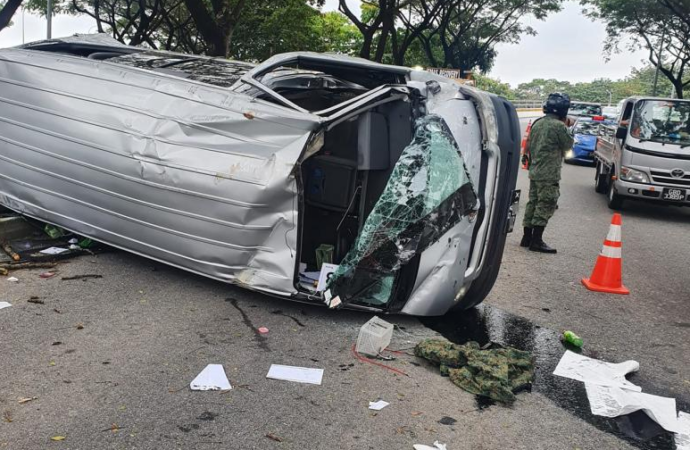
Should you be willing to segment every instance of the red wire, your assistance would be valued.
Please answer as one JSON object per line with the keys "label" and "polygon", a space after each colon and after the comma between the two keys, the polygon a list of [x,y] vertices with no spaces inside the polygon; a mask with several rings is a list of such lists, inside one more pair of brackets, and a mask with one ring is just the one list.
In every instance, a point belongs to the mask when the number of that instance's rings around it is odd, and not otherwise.
{"label": "red wire", "polygon": [[352,344],[352,353],[358,360],[382,367],[386,369],[405,376],[410,376],[402,371],[397,369],[377,362],[365,357],[361,356],[356,350],[356,344]]}

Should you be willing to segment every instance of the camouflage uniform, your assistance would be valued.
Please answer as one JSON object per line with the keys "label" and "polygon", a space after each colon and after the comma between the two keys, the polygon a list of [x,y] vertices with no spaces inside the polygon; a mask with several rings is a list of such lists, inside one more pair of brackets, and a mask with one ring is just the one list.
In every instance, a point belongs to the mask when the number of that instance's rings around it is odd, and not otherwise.
{"label": "camouflage uniform", "polygon": [[529,172],[530,183],[529,198],[524,217],[523,226],[528,227],[546,226],[556,209],[559,196],[559,183],[561,176],[561,170],[562,162],[566,152],[572,148],[573,140],[564,124],[556,115],[549,114],[535,122],[531,130],[529,138],[530,165]]}
{"label": "camouflage uniform", "polygon": [[417,344],[414,351],[416,356],[420,357],[440,366],[441,374],[449,377],[454,384],[473,394],[484,396],[503,403],[512,403],[515,399],[514,391],[530,386],[534,375],[534,362],[531,353],[510,348],[505,348],[482,350],[477,342],[469,342],[463,345],[457,345],[441,339],[428,339]]}

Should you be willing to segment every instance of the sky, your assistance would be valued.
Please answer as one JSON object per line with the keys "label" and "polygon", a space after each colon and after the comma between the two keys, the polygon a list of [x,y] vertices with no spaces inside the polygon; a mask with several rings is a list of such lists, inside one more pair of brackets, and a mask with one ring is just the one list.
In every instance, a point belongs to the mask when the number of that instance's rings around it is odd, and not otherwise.
{"label": "sky", "polygon": [[[526,17],[525,21],[539,33],[535,36],[523,36],[521,43],[516,45],[502,44],[497,47],[498,53],[494,66],[489,75],[508,83],[515,87],[520,83],[530,81],[535,78],[553,78],[575,82],[584,82],[599,78],[619,79],[628,75],[632,67],[641,67],[646,56],[645,52],[630,53],[626,52],[613,56],[610,61],[604,62],[603,47],[606,36],[604,24],[590,20],[582,15],[580,6],[575,1],[567,1],[560,13],[549,16],[545,22]],[[95,23],[91,18],[60,15],[53,19],[53,36],[57,37],[80,33],[95,32]],[[28,42],[45,38],[45,19],[26,13],[24,17],[24,40]],[[14,18],[14,25],[0,32],[0,48],[22,44],[22,14],[18,11]],[[338,0],[326,0],[325,10],[337,10]],[[347,0],[354,12],[359,12],[359,0]]]}

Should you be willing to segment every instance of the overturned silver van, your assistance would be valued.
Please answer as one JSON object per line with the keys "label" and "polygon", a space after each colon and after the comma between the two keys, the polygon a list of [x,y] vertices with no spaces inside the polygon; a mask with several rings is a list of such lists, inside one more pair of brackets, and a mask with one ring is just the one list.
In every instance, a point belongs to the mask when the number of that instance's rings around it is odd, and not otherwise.
{"label": "overturned silver van", "polygon": [[324,294],[300,279],[300,271],[318,269],[317,250],[329,247],[331,262],[339,266],[328,281],[328,294],[339,297],[344,307],[417,315],[441,315],[453,308],[468,308],[481,302],[492,287],[498,273],[507,231],[512,230],[519,194],[514,191],[518,165],[520,133],[516,110],[506,100],[425,72],[336,55],[304,53],[279,54],[259,65],[125,46],[103,35],[84,35],[33,43],[0,52],[0,205],[116,247],[208,277],[274,295],[307,302],[323,302]]}

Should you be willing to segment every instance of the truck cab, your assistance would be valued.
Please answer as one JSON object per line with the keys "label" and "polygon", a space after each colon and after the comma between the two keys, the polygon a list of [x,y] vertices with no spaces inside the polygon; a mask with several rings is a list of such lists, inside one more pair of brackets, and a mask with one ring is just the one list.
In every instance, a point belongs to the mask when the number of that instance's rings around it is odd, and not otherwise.
{"label": "truck cab", "polygon": [[645,97],[634,97],[622,101],[620,114],[614,124],[600,126],[595,155],[596,172],[595,177],[595,192],[607,194],[609,208],[620,209],[626,200],[645,200],[681,206],[690,206],[690,110],[690,101],[686,100]]}

